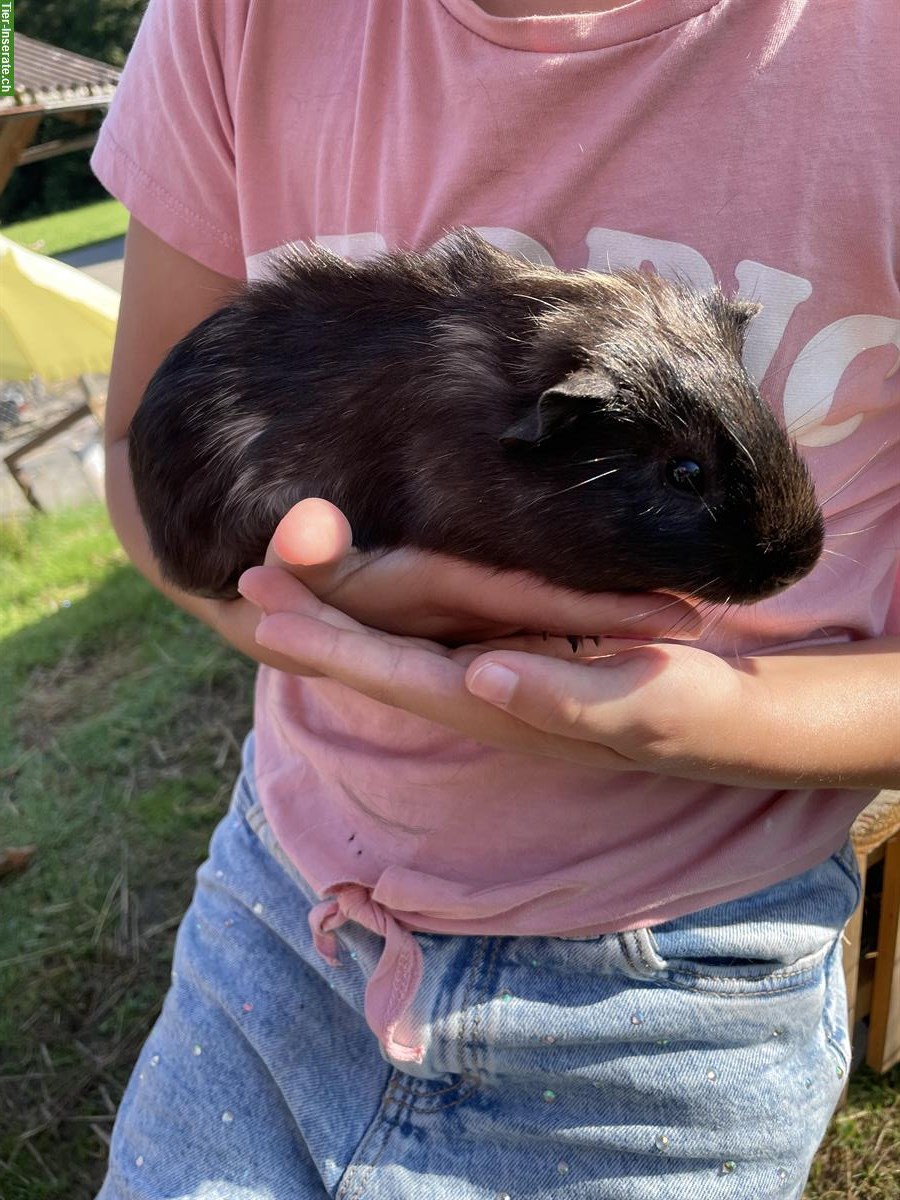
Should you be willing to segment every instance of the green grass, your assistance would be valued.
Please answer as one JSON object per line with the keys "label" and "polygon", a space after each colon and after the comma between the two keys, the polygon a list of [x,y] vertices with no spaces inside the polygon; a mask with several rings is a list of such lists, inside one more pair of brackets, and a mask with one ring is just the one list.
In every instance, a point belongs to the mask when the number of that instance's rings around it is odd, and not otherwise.
{"label": "green grass", "polygon": [[100,1184],[114,1109],[167,986],[172,939],[214,824],[224,811],[238,764],[239,739],[249,726],[253,667],[156,594],[126,562],[99,506],[0,526],[0,803],[0,846],[37,845],[35,856],[26,872],[0,880],[0,1188],[4,1200],[89,1200]]}
{"label": "green grass", "polygon": [[[253,668],[159,596],[128,566],[100,507],[0,524],[0,799],[0,847],[34,844],[37,851],[27,871],[0,879],[0,1193],[4,1200],[91,1200],[102,1177],[112,1119],[128,1075],[167,988],[173,936],[212,829],[225,808],[238,764],[238,742],[249,724]],[[852,1079],[848,1106],[837,1116],[815,1165],[806,1200],[887,1200],[900,1194],[900,1069],[880,1078],[863,1070]]]}
{"label": "green grass", "polygon": [[0,228],[1,233],[20,244],[48,255],[56,255],[94,243],[123,235],[128,225],[128,212],[118,201],[110,199],[86,205],[76,209],[23,221]]}

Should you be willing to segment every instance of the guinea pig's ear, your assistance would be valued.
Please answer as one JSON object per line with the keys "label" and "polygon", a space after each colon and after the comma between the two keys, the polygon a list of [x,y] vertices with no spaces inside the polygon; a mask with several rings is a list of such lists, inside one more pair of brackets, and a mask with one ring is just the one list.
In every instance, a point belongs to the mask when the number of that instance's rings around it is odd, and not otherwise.
{"label": "guinea pig's ear", "polygon": [[616,395],[616,385],[611,376],[599,367],[575,372],[541,394],[534,407],[506,429],[498,440],[503,447],[533,446],[543,441],[587,411],[600,407]]}
{"label": "guinea pig's ear", "polygon": [[739,356],[742,353],[748,327],[753,318],[761,311],[761,304],[740,298],[729,298],[717,291],[710,298],[710,306],[714,317],[725,335],[727,341]]}

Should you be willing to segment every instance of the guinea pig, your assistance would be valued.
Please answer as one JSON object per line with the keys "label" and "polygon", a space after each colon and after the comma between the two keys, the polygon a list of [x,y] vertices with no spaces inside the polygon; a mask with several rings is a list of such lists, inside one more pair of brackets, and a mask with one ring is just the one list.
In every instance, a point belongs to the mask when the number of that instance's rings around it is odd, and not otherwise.
{"label": "guinea pig", "polygon": [[361,550],[409,547],[455,555],[492,568],[525,571],[575,591],[668,591],[716,602],[750,603],[772,595],[810,572],[823,548],[823,520],[807,468],[740,363],[743,337],[757,306],[638,273],[571,273],[530,265],[497,250],[470,230],[460,230],[423,254],[396,252],[355,265],[318,247],[283,254],[271,279],[252,283],[176,345],[153,376],[130,427],[130,466],[140,511],[164,575],[185,590],[219,598],[233,598],[241,571],[261,562],[278,521],[299,499],[323,496],[344,510]]}

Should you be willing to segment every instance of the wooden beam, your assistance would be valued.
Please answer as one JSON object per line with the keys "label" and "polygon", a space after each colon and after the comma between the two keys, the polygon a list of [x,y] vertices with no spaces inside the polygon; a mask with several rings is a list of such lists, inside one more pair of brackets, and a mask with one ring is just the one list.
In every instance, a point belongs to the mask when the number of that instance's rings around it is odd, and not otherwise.
{"label": "wooden beam", "polygon": [[20,465],[20,459],[35,450],[87,416],[94,415],[91,407],[86,401],[19,446],[5,457],[5,462],[13,478],[20,488],[31,506],[41,512],[41,507]]}
{"label": "wooden beam", "polygon": [[76,150],[89,149],[95,145],[98,135],[96,131],[87,134],[79,135],[68,138],[55,139],[31,146],[22,152],[19,156],[18,162],[19,166],[56,157]]}
{"label": "wooden beam", "polygon": [[2,192],[19,161],[20,156],[33,141],[43,118],[43,113],[0,122],[0,192]]}
{"label": "wooden beam", "polygon": [[92,120],[96,120],[96,108],[91,109],[63,111],[53,114],[59,120],[78,126],[85,126]]}

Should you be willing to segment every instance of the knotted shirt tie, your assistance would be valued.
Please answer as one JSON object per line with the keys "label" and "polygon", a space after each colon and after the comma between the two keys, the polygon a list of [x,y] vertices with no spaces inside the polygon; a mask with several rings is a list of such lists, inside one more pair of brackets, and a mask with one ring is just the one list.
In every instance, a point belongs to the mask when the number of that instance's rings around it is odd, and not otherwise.
{"label": "knotted shirt tie", "polygon": [[424,1055],[424,1045],[409,1046],[396,1041],[395,1034],[397,1025],[409,1006],[421,982],[423,965],[421,949],[409,930],[396,920],[390,912],[372,899],[371,889],[359,884],[343,884],[334,889],[332,895],[313,907],[309,915],[309,922],[317,951],[332,966],[342,965],[338,955],[338,942],[333,931],[349,921],[354,921],[384,939],[385,945],[375,971],[368,980],[365,996],[365,1018],[392,1060],[402,1062],[422,1062]]}

